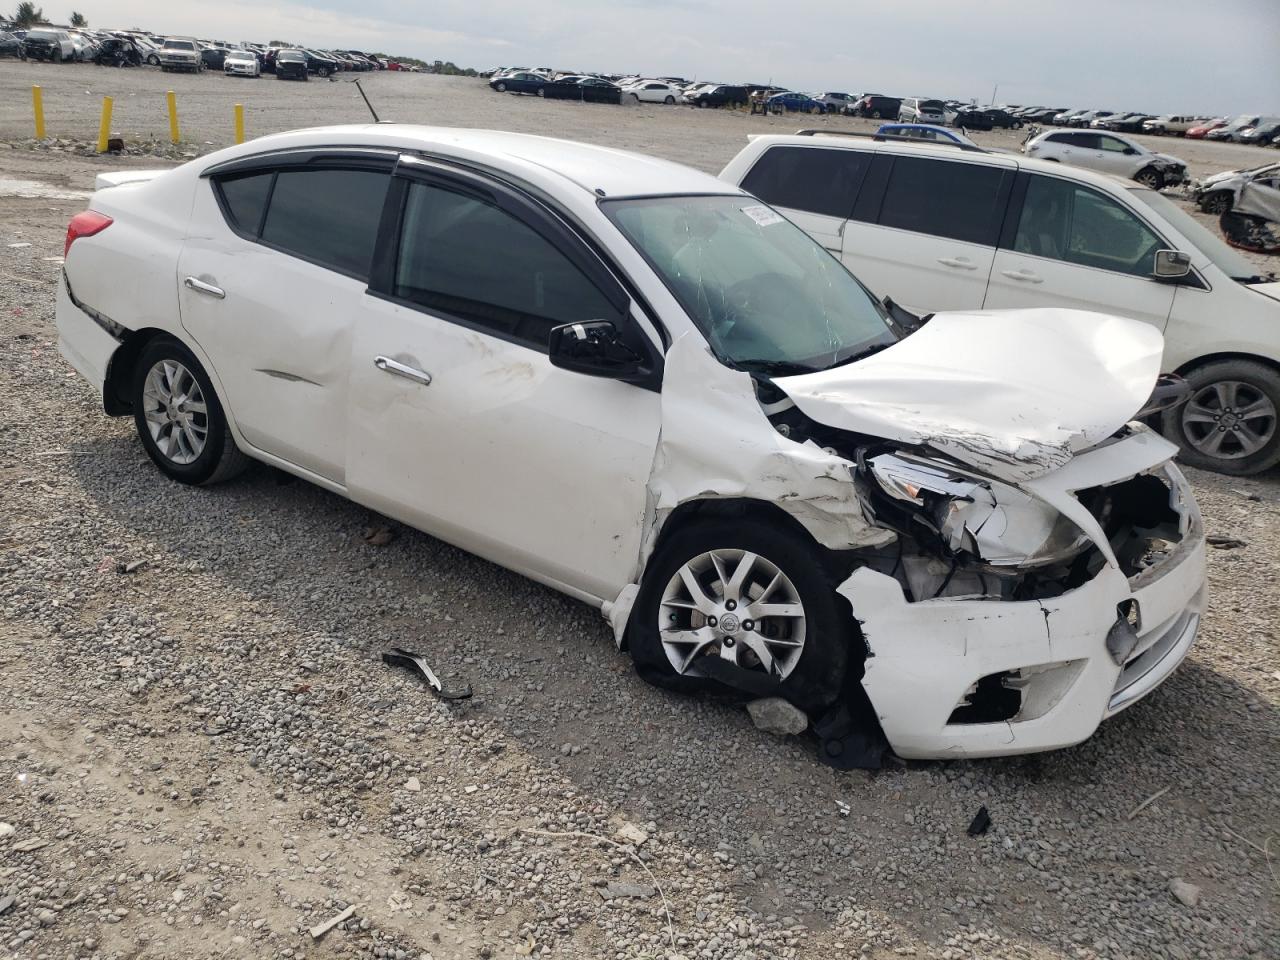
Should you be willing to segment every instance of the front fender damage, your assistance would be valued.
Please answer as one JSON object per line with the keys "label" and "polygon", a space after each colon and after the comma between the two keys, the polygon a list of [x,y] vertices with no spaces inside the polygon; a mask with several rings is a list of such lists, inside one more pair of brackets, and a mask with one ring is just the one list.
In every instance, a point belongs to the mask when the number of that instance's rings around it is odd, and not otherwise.
{"label": "front fender damage", "polygon": [[647,487],[645,531],[633,581],[602,609],[621,647],[645,567],[668,518],[676,508],[690,501],[712,499],[750,499],[772,504],[791,514],[820,545],[836,551],[881,546],[893,542],[898,534],[875,525],[868,517],[854,480],[854,463],[809,441],[800,443],[783,436],[765,417],[751,375],[722,365],[699,338],[687,333],[674,343],[666,356],[661,405],[661,430]]}

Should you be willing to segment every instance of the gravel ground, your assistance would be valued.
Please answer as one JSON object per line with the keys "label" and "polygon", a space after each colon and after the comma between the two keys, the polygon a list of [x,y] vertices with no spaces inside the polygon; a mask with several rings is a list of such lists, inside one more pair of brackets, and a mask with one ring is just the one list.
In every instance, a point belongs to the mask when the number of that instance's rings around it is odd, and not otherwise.
{"label": "gravel ground", "polygon": [[[329,494],[261,467],[223,487],[193,490],[161,480],[124,421],[103,417],[99,399],[56,354],[52,296],[64,226],[99,169],[156,162],[27,149],[25,85],[40,79],[55,135],[82,139],[98,93],[115,94],[120,128],[129,137],[163,136],[165,119],[144,114],[168,85],[178,90],[193,151],[227,139],[232,96],[249,102],[251,131],[363,118],[351,88],[6,63],[1,69],[0,209],[0,954],[24,958],[378,957],[769,958],[1217,958],[1280,957],[1276,872],[1280,867],[1280,654],[1280,474],[1240,481],[1192,473],[1209,531],[1246,542],[1210,556],[1211,602],[1198,645],[1171,681],[1077,748],[1025,759],[921,764],[875,773],[837,773],[818,763],[808,742],[760,734],[736,703],[676,697],[640,682],[595,611]],[[717,170],[751,131],[794,128],[797,123],[660,106],[616,109],[501,97],[475,82],[382,74],[369,78],[375,101],[390,117],[538,130],[641,149]],[[377,654],[390,644],[413,647],[476,689],[473,701],[445,706]],[[1245,163],[1246,149],[1170,142],[1201,173]],[[970,839],[964,829],[983,804],[994,821],[987,835]],[[15,197],[6,180],[33,180],[58,188]],[[307,930],[351,907],[352,915],[317,941]]]}

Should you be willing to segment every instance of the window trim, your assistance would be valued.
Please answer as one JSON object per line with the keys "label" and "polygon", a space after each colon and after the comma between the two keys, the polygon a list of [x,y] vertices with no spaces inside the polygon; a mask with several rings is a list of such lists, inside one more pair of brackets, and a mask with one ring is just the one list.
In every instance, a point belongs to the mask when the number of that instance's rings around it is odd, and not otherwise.
{"label": "window trim", "polygon": [[[618,311],[618,332],[629,345],[646,355],[644,377],[623,382],[660,392],[664,358],[646,331],[637,324],[631,312],[638,309],[650,316],[644,304],[631,295],[629,289],[597,254],[593,246],[546,207],[507,183],[426,157],[402,153],[393,174],[378,233],[367,294],[433,318],[548,356],[549,343],[538,347],[523,339],[460,315],[396,295],[393,290],[410,184],[420,183],[471,195],[493,205],[548,241]],[[662,339],[661,325],[652,323]]]}

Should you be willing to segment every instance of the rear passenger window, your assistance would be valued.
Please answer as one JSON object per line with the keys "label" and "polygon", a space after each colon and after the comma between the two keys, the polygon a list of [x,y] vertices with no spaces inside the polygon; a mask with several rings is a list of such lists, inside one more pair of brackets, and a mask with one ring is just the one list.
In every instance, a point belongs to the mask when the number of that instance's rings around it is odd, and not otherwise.
{"label": "rear passenger window", "polygon": [[743,188],[771,205],[845,219],[849,217],[860,186],[873,155],[855,151],[800,147],[774,147],[765,151],[741,183]]}
{"label": "rear passenger window", "polygon": [[1006,183],[1009,173],[1002,168],[977,164],[899,156],[895,158],[885,191],[879,221],[881,225],[973,243],[995,245],[1007,194]]}
{"label": "rear passenger window", "polygon": [[546,352],[550,328],[567,323],[603,319],[621,322],[623,314],[557,247],[529,226],[485,200],[432,185],[414,183],[409,187],[394,281],[394,295],[503,337]]}
{"label": "rear passenger window", "polygon": [[261,223],[274,173],[266,172],[222,180],[218,185],[224,205],[224,209],[233,225],[242,231],[256,236]]}
{"label": "rear passenger window", "polygon": [[1032,176],[1029,181],[1014,242],[1016,252],[1137,276],[1151,276],[1155,251],[1165,246],[1160,238],[1131,212],[1109,198],[1090,189],[1052,177]]}
{"label": "rear passenger window", "polygon": [[261,236],[262,241],[283,251],[363,280],[367,280],[377,231],[390,178],[389,173],[365,170],[318,169],[314,170],[282,170],[277,174]]}

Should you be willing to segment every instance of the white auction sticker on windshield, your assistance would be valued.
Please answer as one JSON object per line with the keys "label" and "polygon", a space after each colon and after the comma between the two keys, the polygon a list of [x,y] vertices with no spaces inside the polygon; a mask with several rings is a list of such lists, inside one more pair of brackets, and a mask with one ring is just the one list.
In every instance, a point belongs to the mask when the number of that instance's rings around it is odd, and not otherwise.
{"label": "white auction sticker on windshield", "polygon": [[758,225],[762,227],[772,225],[783,221],[783,217],[768,207],[763,205],[754,205],[741,208],[742,212],[751,218]]}

